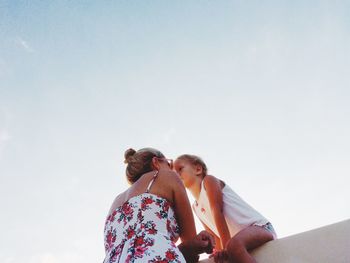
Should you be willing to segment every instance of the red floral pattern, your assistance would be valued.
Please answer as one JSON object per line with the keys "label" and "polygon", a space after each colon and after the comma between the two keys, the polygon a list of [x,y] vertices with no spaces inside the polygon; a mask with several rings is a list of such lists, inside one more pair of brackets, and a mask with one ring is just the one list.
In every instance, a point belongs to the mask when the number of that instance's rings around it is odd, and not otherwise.
{"label": "red floral pattern", "polygon": [[174,212],[171,207],[169,202],[165,199],[149,193],[145,193],[134,197],[112,212],[106,219],[104,235],[106,256],[103,263],[126,262],[143,262],[156,263],[164,262],[169,263],[185,262],[183,256],[176,246],[175,243],[178,238],[179,229],[176,221]]}

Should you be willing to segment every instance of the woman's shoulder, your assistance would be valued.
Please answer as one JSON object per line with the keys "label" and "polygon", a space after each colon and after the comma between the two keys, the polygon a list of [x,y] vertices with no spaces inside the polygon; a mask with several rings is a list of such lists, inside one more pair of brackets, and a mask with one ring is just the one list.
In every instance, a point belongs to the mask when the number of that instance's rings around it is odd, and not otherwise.
{"label": "woman's shoulder", "polygon": [[128,190],[125,191],[117,195],[114,200],[110,208],[109,214],[110,213],[112,212],[110,211],[113,211],[124,203],[125,203],[125,197],[127,194]]}

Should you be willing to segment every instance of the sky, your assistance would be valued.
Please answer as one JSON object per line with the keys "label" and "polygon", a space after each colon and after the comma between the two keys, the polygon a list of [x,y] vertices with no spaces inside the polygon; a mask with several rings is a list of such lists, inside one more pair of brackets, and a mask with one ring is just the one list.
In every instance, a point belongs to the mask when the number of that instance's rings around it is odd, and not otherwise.
{"label": "sky", "polygon": [[124,151],[129,148],[153,147],[159,149],[170,159],[187,152],[201,156],[207,164],[210,173],[226,182],[244,199],[272,222],[279,237],[284,237],[350,218],[349,200],[350,150],[350,34],[349,1],[205,1],[20,1],[0,0],[0,206],[2,210],[0,220],[0,263],[77,263],[102,262],[104,257],[103,234],[104,221],[114,197],[128,187],[125,177]]}

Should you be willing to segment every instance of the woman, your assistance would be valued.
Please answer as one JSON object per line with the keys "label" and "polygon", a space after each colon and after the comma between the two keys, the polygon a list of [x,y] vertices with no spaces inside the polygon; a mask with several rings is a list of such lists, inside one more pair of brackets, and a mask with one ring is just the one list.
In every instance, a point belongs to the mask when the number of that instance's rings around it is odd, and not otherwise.
{"label": "woman", "polygon": [[[210,253],[214,242],[211,236],[205,231],[196,236],[194,219],[185,189],[181,180],[172,169],[172,161],[169,162],[161,152],[152,148],[145,148],[138,151],[130,149],[125,152],[126,174],[128,180],[131,185],[129,189],[117,196],[112,205],[106,220],[104,234],[106,256],[103,263],[118,262],[197,262],[198,254],[204,252]],[[177,248],[175,243],[179,236],[182,242]]]}

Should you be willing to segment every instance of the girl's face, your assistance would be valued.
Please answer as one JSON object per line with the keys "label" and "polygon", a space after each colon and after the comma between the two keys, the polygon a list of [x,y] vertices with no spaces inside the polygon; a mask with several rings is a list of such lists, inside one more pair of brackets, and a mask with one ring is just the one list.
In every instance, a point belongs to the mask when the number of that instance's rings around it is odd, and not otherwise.
{"label": "girl's face", "polygon": [[191,187],[194,182],[196,181],[197,177],[201,175],[202,170],[200,166],[191,164],[190,162],[185,160],[177,159],[174,163],[174,168],[179,175],[183,182],[186,188]]}

